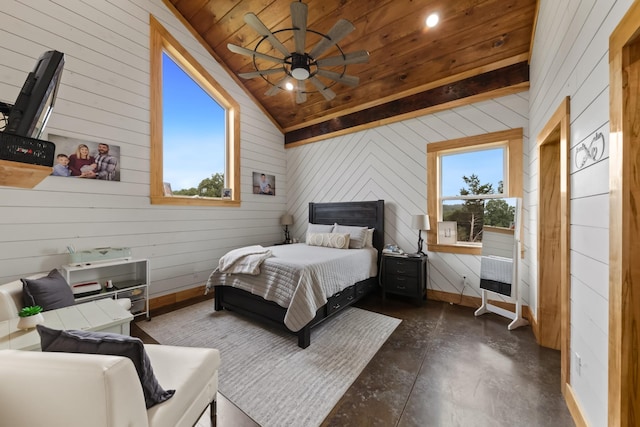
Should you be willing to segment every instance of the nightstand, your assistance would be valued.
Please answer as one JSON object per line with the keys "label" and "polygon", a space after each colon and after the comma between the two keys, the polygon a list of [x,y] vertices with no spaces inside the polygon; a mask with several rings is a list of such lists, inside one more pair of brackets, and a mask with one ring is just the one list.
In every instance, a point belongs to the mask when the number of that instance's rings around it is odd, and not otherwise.
{"label": "nightstand", "polygon": [[410,297],[419,305],[421,305],[426,292],[427,274],[427,264],[428,260],[427,256],[413,257],[403,257],[384,255],[382,258],[382,274],[381,272],[382,283],[383,299],[385,299],[387,293],[396,294]]}

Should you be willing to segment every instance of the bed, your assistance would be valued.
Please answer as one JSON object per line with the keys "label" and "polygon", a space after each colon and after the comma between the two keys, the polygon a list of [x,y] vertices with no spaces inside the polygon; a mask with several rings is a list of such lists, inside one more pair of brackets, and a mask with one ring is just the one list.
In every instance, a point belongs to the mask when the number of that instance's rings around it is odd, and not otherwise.
{"label": "bed", "polygon": [[[326,298],[326,303],[315,310],[315,316],[311,313],[310,320],[302,326],[291,321],[291,313],[287,316],[289,309],[242,288],[251,289],[253,284],[260,280],[269,281],[273,272],[270,268],[272,261],[266,260],[261,269],[260,275],[247,277],[245,286],[224,286],[225,281],[214,270],[207,284],[208,289],[214,289],[216,311],[226,309],[287,330],[298,337],[298,347],[307,348],[311,341],[311,328],[356,302],[376,289],[378,281],[376,276],[384,243],[384,200],[376,201],[319,203],[309,203],[309,223],[330,225],[336,223],[346,226],[364,226],[374,229],[372,243],[373,248],[365,256],[365,249],[331,249],[331,251],[341,251],[355,257],[372,257],[371,276],[350,284]],[[286,245],[270,247],[274,254],[285,256],[289,252],[307,250],[304,244]],[[346,280],[356,275],[349,270],[345,274]],[[327,250],[327,258],[332,258],[332,254]],[[286,325],[296,325],[292,330]],[[235,276],[233,280],[245,280]]]}

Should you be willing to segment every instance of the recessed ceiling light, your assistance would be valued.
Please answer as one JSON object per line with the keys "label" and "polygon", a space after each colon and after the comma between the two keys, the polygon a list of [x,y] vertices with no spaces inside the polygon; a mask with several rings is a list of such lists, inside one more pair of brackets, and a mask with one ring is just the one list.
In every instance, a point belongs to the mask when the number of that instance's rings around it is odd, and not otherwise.
{"label": "recessed ceiling light", "polygon": [[290,91],[292,91],[294,89],[294,85],[290,82],[286,82],[285,84],[285,88]]}
{"label": "recessed ceiling light", "polygon": [[426,22],[427,27],[431,28],[436,26],[437,25],[439,21],[439,17],[437,13],[433,13],[427,17]]}

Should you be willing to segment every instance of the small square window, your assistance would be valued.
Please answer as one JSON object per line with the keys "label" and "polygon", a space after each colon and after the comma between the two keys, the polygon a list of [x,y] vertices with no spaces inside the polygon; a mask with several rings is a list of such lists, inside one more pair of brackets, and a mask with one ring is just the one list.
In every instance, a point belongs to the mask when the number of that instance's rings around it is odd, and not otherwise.
{"label": "small square window", "polygon": [[[504,201],[506,197],[522,197],[522,128],[455,140],[429,144],[427,146],[428,190],[428,212],[437,214],[439,229],[428,231],[429,250],[479,254],[482,240],[482,230],[485,225],[508,228],[513,224],[515,208]],[[461,252],[451,247],[467,248]],[[450,232],[444,235],[444,227],[448,227]]]}

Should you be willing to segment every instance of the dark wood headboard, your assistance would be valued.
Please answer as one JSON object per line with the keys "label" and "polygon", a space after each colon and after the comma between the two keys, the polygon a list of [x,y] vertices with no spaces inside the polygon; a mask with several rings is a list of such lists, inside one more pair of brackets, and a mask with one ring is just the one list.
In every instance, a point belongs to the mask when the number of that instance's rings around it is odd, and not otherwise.
{"label": "dark wood headboard", "polygon": [[316,224],[332,224],[337,223],[341,225],[364,226],[375,229],[373,237],[373,245],[379,252],[380,257],[384,245],[384,200],[379,200],[375,201],[341,202],[319,203],[309,202],[309,222]]}

